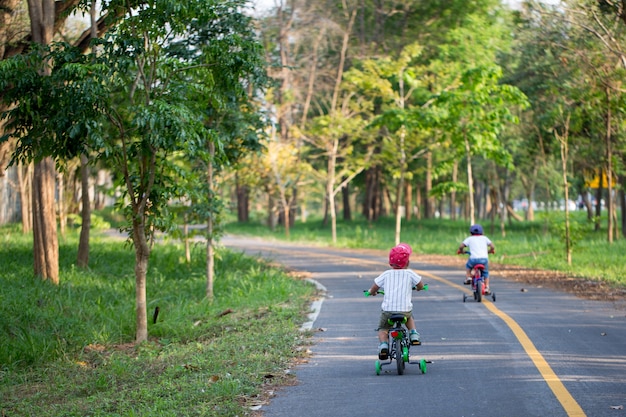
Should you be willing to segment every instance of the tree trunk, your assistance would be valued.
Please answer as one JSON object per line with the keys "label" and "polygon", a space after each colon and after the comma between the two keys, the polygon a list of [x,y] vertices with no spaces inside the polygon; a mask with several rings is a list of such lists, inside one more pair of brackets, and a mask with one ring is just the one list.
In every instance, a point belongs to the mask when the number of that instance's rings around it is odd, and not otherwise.
{"label": "tree trunk", "polygon": [[[34,270],[35,274],[56,284],[59,282],[58,258],[58,241],[54,199],[55,185],[55,165],[52,158],[47,157],[35,164],[33,186],[33,238]],[[46,46],[52,42],[55,19],[55,0],[28,0],[29,15],[31,23],[32,41]],[[51,72],[50,65],[41,69],[41,76],[49,76]]]}
{"label": "tree trunk", "polygon": [[54,190],[55,186],[54,181],[55,176],[54,161],[50,158],[47,158],[35,164],[33,183],[33,195],[32,199],[33,211],[34,271],[35,275],[44,279],[48,279],[55,284],[59,284],[58,247],[58,242],[55,211],[54,196]]}
{"label": "tree trunk", "polygon": [[328,200],[328,205],[331,222],[331,231],[332,243],[335,244],[337,240],[336,225],[336,216],[334,196],[335,170],[338,142],[338,138],[335,138],[332,143],[332,148],[329,150],[327,166],[328,167],[327,174],[328,175],[326,187],[326,192]]}
{"label": "tree trunk", "polygon": [[522,181],[524,188],[526,198],[528,202],[528,205],[525,212],[525,219],[528,221],[534,221],[534,208],[533,203],[538,172],[539,168],[539,164],[533,164],[533,171],[529,177],[525,177],[526,179]]}
{"label": "tree trunk", "polygon": [[376,167],[372,167],[365,172],[365,194],[363,202],[363,208],[362,213],[366,220],[370,222],[375,219],[376,205],[376,191],[377,187],[376,174]]}
{"label": "tree trunk", "polygon": [[567,176],[568,149],[569,127],[570,119],[568,115],[564,123],[563,133],[559,134],[555,128],[555,135],[560,144],[561,164],[565,203],[565,240],[566,258],[568,266],[572,264],[572,248],[573,246],[570,227],[569,210],[569,205],[567,204],[569,200],[569,186]]}
{"label": "tree trunk", "polygon": [[473,174],[472,170],[471,155],[470,144],[468,139],[466,135],[464,137],[467,165],[468,197],[469,209],[470,223],[475,225],[474,193]]}
{"label": "tree trunk", "polygon": [[65,201],[65,177],[63,172],[57,172],[57,195],[56,213],[58,213],[58,218],[59,230],[62,237],[65,237],[66,233],[67,219],[66,211],[67,212]]}
{"label": "tree trunk", "polygon": [[[206,296],[208,300],[212,301],[214,298],[214,240],[213,236],[214,232],[214,217],[212,212],[207,219],[207,273]],[[209,144],[209,148],[210,158],[207,169],[207,180],[210,198],[213,198],[213,186],[214,176],[213,161],[215,154],[215,144],[211,141]]]}
{"label": "tree trunk", "polygon": [[[82,268],[87,268],[89,263],[90,236],[91,218],[91,205],[89,189],[89,180],[90,176],[89,161],[88,156],[84,153],[80,155],[81,194],[81,216],[82,220],[77,259],[77,265]],[[91,38],[94,39],[97,37],[97,17],[96,0],[92,0],[90,8],[90,30]],[[95,53],[97,50],[95,44],[91,50]]]}
{"label": "tree trunk", "polygon": [[16,10],[20,0],[0,0],[0,59],[3,59],[5,56],[6,46],[10,44],[8,29],[11,27],[12,23],[17,15]]}
{"label": "tree trunk", "polygon": [[81,164],[80,172],[81,176],[81,192],[82,190],[81,201],[82,205],[81,210],[81,216],[82,220],[77,259],[77,265],[82,268],[87,268],[89,263],[89,249],[90,237],[91,215],[91,208],[89,190],[89,168],[87,156],[82,153],[80,158]]}
{"label": "tree trunk", "polygon": [[599,171],[599,176],[598,187],[596,190],[596,195],[595,218],[595,231],[599,231],[601,226],[600,222],[602,206],[601,203],[603,193],[604,185],[604,180],[603,182],[604,174],[604,170],[602,167]]}
{"label": "tree trunk", "polygon": [[278,127],[282,141],[289,141],[289,136],[291,113],[291,104],[288,99],[291,87],[291,65],[289,61],[291,29],[294,19],[295,9],[294,7],[286,9],[281,5],[278,10],[278,18],[281,23],[278,42],[281,63],[280,82],[280,87],[277,91],[278,105],[277,111]]}
{"label": "tree trunk", "polygon": [[139,221],[135,220],[133,223],[133,241],[135,249],[135,277],[136,281],[135,286],[136,292],[135,296],[136,310],[136,343],[141,343],[147,341],[148,337],[147,322],[147,308],[146,281],[148,265],[150,253],[150,247],[146,235],[145,224],[143,218]]}
{"label": "tree trunk", "polygon": [[343,217],[344,221],[351,221],[352,219],[351,213],[350,196],[350,188],[349,184],[346,184],[342,189],[343,212]]}
{"label": "tree trunk", "polygon": [[17,173],[21,204],[22,228],[24,234],[32,232],[33,227],[32,199],[33,189],[33,164],[31,163],[24,165],[21,163],[17,165]]}
{"label": "tree trunk", "polygon": [[405,184],[406,188],[404,195],[405,201],[404,203],[405,207],[405,214],[407,222],[412,220],[413,209],[412,194],[413,193],[412,189],[412,185],[411,183],[407,181],[406,186]]}
{"label": "tree trunk", "polygon": [[427,162],[426,173],[424,203],[425,203],[424,218],[429,219],[434,218],[434,201],[430,194],[432,189],[433,179],[432,154],[429,150],[426,155]]}
{"label": "tree trunk", "polygon": [[[457,211],[456,192],[454,188],[450,195],[450,218],[455,221],[457,217]],[[455,160],[453,165],[452,176],[452,182],[455,183],[458,181],[458,160]]]}
{"label": "tree trunk", "polygon": [[270,230],[272,231],[275,229],[277,222],[276,218],[275,205],[274,197],[270,189],[266,188],[267,195],[268,195],[267,220],[267,224]]}
{"label": "tree trunk", "polygon": [[[614,237],[614,214],[613,191],[612,176],[613,178],[612,165],[611,120],[612,116],[611,112],[610,93],[609,87],[606,88],[607,103],[606,126],[605,140],[607,173],[607,239],[610,244],[613,243]],[[567,206],[567,199],[566,204]]]}
{"label": "tree trunk", "polygon": [[[327,192],[331,222],[331,229],[332,243],[335,244],[337,239],[336,228],[336,218],[335,195],[337,191],[335,189],[337,157],[339,146],[339,137],[334,136],[328,150]],[[345,67],[346,57],[353,26],[357,12],[356,8],[348,15],[348,10],[343,11],[349,19],[347,28],[343,31],[343,38],[338,67],[331,102],[330,113],[332,121],[338,111],[337,109],[341,84]]]}
{"label": "tree trunk", "polygon": [[416,202],[415,204],[416,208],[416,217],[419,221],[422,217],[422,199],[423,201],[422,194],[420,186],[416,187],[416,194],[415,198]]}
{"label": "tree trunk", "polygon": [[249,221],[249,188],[245,185],[241,185],[238,178],[236,178],[236,184],[237,206],[237,214],[238,222],[245,223]]}

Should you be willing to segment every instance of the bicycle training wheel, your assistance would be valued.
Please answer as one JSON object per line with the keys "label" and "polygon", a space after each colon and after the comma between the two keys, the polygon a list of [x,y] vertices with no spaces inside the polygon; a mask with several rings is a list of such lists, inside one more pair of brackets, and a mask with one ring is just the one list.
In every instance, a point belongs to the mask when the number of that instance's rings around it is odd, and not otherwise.
{"label": "bicycle training wheel", "polygon": [[421,359],[419,365],[420,370],[422,374],[425,374],[427,371],[427,363],[425,359]]}

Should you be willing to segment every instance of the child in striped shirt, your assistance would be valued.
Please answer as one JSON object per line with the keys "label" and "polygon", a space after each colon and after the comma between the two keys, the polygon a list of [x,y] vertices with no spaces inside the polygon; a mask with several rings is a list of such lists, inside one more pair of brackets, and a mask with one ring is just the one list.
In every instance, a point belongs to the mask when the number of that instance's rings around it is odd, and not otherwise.
{"label": "child in striped shirt", "polygon": [[387,359],[389,351],[388,338],[388,332],[391,327],[388,320],[392,314],[403,314],[407,319],[406,325],[409,330],[410,344],[417,345],[421,344],[412,314],[412,289],[422,290],[424,285],[420,276],[412,270],[408,269],[410,256],[413,249],[406,243],[401,243],[390,250],[389,257],[389,265],[393,268],[384,272],[375,279],[373,284],[368,293],[374,297],[382,287],[384,291],[384,296],[381,307],[382,311],[378,328],[379,348],[379,359],[383,360]]}

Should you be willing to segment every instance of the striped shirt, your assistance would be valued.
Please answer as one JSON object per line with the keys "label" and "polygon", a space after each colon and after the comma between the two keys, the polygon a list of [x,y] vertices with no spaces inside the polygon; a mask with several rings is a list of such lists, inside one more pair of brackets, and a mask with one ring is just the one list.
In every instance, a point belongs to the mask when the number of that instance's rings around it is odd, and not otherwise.
{"label": "striped shirt", "polygon": [[383,311],[404,312],[412,311],[412,288],[421,281],[421,277],[411,269],[391,269],[384,272],[374,280],[375,284],[379,287],[384,288],[384,298],[381,306]]}

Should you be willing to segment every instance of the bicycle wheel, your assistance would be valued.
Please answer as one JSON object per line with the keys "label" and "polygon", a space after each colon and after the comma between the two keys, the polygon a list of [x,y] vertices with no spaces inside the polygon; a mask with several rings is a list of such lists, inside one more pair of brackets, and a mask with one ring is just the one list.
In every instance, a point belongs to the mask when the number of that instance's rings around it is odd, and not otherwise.
{"label": "bicycle wheel", "polygon": [[482,296],[484,288],[484,283],[482,280],[478,280],[476,283],[476,289],[475,294],[477,303],[482,301]]}
{"label": "bicycle wheel", "polygon": [[394,342],[395,357],[397,366],[397,370],[399,375],[403,375],[404,371],[405,365],[403,357],[403,351],[401,341],[400,339],[394,339],[393,344]]}

